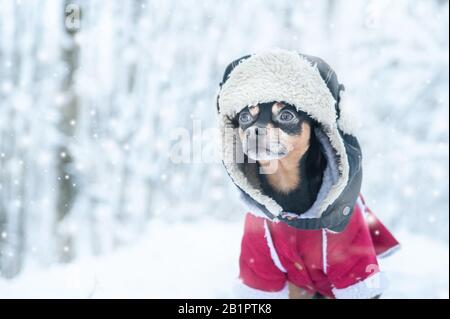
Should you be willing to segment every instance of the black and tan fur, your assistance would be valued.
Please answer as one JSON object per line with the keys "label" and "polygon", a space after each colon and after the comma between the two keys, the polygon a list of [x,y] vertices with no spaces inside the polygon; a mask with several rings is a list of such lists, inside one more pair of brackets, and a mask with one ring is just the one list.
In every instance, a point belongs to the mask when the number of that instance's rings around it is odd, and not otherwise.
{"label": "black and tan fur", "polygon": [[[285,211],[300,214],[308,210],[314,202],[322,182],[322,175],[326,162],[314,133],[314,123],[305,113],[297,111],[293,106],[284,103],[274,102],[248,107],[241,111],[235,119],[235,125],[239,127],[239,135],[244,146],[244,153],[249,156],[248,144],[247,140],[254,138],[254,130],[262,130],[265,134],[255,135],[266,141],[258,141],[254,144],[269,144],[274,143],[278,144],[277,150],[283,150],[278,158],[263,159],[253,158],[259,165],[259,175],[263,191],[269,196],[277,201]],[[289,283],[289,298],[294,299],[309,299],[313,297],[303,289]],[[281,112],[287,110],[296,116],[290,123],[281,123],[277,120]],[[240,123],[239,118],[244,112],[251,116],[252,121],[247,124]]]}
{"label": "black and tan fur", "polygon": [[[286,212],[301,214],[309,209],[315,200],[322,181],[322,175],[326,162],[320,150],[320,145],[315,137],[313,127],[317,124],[304,113],[285,103],[275,102],[271,103],[264,103],[246,108],[239,113],[235,120],[235,124],[239,127],[239,135],[244,146],[244,153],[257,162],[260,168],[259,173],[262,188],[265,193],[279,203]],[[246,148],[257,148],[262,144],[273,146],[276,154],[272,154],[267,158],[260,156],[256,152]],[[287,123],[280,123],[279,118],[280,113],[288,111],[296,117]],[[248,123],[241,123],[239,120],[243,113],[250,114],[252,121]],[[264,146],[259,150],[264,152]],[[252,139],[253,143],[247,141]]]}

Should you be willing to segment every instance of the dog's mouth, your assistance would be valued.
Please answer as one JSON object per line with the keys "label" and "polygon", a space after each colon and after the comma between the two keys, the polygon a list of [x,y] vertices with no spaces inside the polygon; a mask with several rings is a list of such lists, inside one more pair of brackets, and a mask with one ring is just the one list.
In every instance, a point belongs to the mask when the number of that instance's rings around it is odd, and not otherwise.
{"label": "dog's mouth", "polygon": [[282,152],[282,151],[275,152],[271,150],[266,148],[267,149],[251,149],[246,152],[246,155],[250,158],[254,160],[266,160],[264,161],[270,160],[274,160],[284,158],[287,154],[286,152]]}
{"label": "dog's mouth", "polygon": [[274,160],[281,159],[287,156],[289,152],[289,149],[281,143],[250,143],[244,141],[243,150],[244,152],[250,159],[258,161],[261,160],[267,161],[268,160]]}

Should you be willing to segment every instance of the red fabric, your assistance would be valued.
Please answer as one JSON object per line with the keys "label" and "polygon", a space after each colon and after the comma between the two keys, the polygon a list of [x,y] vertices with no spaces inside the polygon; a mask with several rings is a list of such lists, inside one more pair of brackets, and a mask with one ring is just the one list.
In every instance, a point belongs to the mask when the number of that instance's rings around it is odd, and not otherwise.
{"label": "red fabric", "polygon": [[[374,273],[379,272],[376,256],[399,244],[394,237],[366,206],[361,198],[360,202],[355,205],[353,215],[346,229],[339,233],[322,230],[298,230],[281,222],[275,223],[249,213],[246,217],[244,234],[241,247],[240,266],[240,277],[244,284],[252,288],[269,292],[280,291],[288,281],[312,293],[318,292],[329,297],[334,297],[332,288],[340,289],[347,288],[365,279]],[[274,250],[282,265],[276,265],[273,258]],[[265,222],[270,233],[271,241],[266,238]],[[273,243],[272,256],[269,246]],[[327,239],[324,246],[324,235]]]}
{"label": "red fabric", "polygon": [[389,231],[374,214],[369,207],[365,205],[364,197],[360,196],[361,201],[363,205],[362,205],[365,209],[366,219],[377,256],[382,254],[388,252],[388,250],[399,245],[399,243],[392,235]]}
{"label": "red fabric", "polygon": [[241,246],[240,269],[240,278],[243,279],[244,283],[251,288],[272,292],[281,290],[284,286],[286,281],[283,273],[277,269],[271,258],[269,247],[265,237],[264,220],[247,213],[245,225],[245,230]]}

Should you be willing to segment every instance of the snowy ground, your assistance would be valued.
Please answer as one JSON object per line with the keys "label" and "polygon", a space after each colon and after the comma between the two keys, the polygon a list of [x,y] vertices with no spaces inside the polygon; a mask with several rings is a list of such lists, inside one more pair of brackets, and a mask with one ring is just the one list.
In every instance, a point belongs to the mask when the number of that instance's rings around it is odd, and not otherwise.
{"label": "snowy ground", "polygon": [[[0,299],[5,298],[227,298],[232,297],[232,288],[237,272],[237,261],[242,227],[242,223],[225,223],[207,221],[189,224],[167,224],[157,221],[150,226],[146,237],[140,243],[104,257],[79,259],[76,263],[65,266],[56,266],[49,269],[29,269],[18,278],[11,281],[0,281]],[[389,275],[389,290],[384,294],[384,298],[449,298],[449,252],[448,245],[425,237],[405,232],[395,232],[403,245],[402,249],[393,256],[383,261],[381,266]]]}

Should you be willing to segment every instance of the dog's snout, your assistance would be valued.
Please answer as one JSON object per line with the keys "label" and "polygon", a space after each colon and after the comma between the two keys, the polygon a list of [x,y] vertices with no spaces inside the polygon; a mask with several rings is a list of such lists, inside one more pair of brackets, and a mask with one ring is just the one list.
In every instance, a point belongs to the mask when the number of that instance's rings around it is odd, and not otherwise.
{"label": "dog's snout", "polygon": [[267,129],[262,127],[255,126],[250,128],[248,128],[246,133],[247,137],[253,137],[265,135],[267,134]]}

